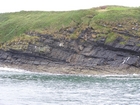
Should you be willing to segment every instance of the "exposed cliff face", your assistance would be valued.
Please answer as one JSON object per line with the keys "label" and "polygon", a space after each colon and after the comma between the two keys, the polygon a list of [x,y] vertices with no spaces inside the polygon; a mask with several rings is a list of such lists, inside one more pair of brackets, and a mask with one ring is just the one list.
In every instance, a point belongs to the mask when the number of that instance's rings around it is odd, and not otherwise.
{"label": "exposed cliff face", "polygon": [[[104,70],[106,66],[117,69],[128,69],[132,67],[134,67],[138,69],[140,69],[140,47],[138,46],[140,42],[137,37],[134,37],[124,32],[123,35],[129,35],[129,39],[125,44],[119,43],[123,41],[123,38],[119,37],[117,38],[113,41],[109,43],[106,43],[106,38],[104,37],[98,38],[94,38],[98,36],[96,36],[96,32],[94,32],[94,29],[89,27],[82,31],[80,33],[79,37],[76,39],[71,39],[69,40],[62,37],[60,38],[55,38],[50,35],[43,35],[36,33],[27,33],[31,36],[35,36],[39,37],[35,44],[29,42],[29,44],[25,50],[21,49],[15,49],[11,47],[11,48],[6,51],[2,50],[0,50],[0,62],[6,64],[22,66],[22,65],[27,64],[30,66],[38,66],[52,67],[67,66],[71,68],[78,67],[82,69],[90,69],[95,68],[98,70],[99,68]],[[72,29],[64,32],[68,33],[72,31]],[[20,44],[16,44],[17,46]],[[13,46],[12,43],[11,46]]]}

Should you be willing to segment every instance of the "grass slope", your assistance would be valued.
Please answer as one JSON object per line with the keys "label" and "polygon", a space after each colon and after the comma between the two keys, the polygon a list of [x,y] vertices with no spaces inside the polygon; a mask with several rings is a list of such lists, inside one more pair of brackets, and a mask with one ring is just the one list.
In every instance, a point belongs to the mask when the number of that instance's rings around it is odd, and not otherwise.
{"label": "grass slope", "polygon": [[57,32],[61,29],[63,29],[69,27],[78,27],[76,35],[77,34],[78,36],[78,30],[79,32],[87,27],[91,27],[95,29],[95,32],[97,32],[99,37],[107,37],[107,43],[112,41],[118,36],[122,36],[114,32],[112,32],[112,29],[116,29],[116,27],[118,31],[124,31],[126,30],[134,35],[139,36],[140,36],[140,30],[139,26],[140,22],[140,8],[131,8],[119,6],[103,6],[103,7],[88,9],[89,10],[84,10],[57,12],[52,12],[32,11],[24,11],[13,13],[6,13],[0,14],[0,43],[4,43],[18,38],[17,37],[25,38],[25,33],[32,31],[45,34],[46,33],[53,34]]}
{"label": "grass slope", "polygon": [[[47,29],[52,31],[52,32],[60,29],[61,28],[70,26],[74,26],[78,23],[82,23],[81,22],[81,18],[85,16],[85,15],[92,14],[91,12],[93,12],[90,10],[79,10],[79,11],[61,12],[36,12],[28,11],[30,12],[23,11],[15,13],[10,13],[0,14],[0,42],[4,42],[9,40],[16,36],[22,35],[24,33],[33,30],[39,31]],[[78,22],[76,23],[74,22]]]}

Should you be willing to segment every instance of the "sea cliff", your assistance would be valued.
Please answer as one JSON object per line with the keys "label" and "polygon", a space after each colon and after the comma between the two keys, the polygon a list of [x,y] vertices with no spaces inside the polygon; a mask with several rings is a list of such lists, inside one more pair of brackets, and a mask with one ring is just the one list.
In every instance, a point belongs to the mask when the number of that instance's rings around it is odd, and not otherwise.
{"label": "sea cliff", "polygon": [[[28,29],[22,32],[18,26],[12,32],[10,29],[9,33],[4,35],[4,32],[0,34],[2,39],[1,38],[0,53],[0,62],[1,66],[5,66],[17,68],[24,69],[32,71],[42,72],[59,73],[74,74],[78,73],[79,74],[129,74],[140,73],[140,21],[138,20],[137,13],[134,12],[138,12],[139,8],[113,7],[101,7],[83,11],[81,14],[86,14],[84,17],[80,17],[81,21],[74,19],[81,15],[76,13],[76,17],[67,17],[71,19],[71,24],[66,25],[62,24],[60,28],[52,29],[52,27],[45,25],[42,29],[38,26],[40,28],[32,29]],[[4,25],[0,27],[2,29],[6,28],[6,22],[8,23],[8,20],[2,20]],[[32,14],[27,12],[22,11],[22,14],[27,15]],[[19,13],[12,13],[10,14],[20,16],[21,12]],[[39,25],[43,24],[42,21]],[[62,12],[63,14],[66,12]],[[55,24],[55,22],[51,25]],[[11,25],[15,23],[11,23]]]}

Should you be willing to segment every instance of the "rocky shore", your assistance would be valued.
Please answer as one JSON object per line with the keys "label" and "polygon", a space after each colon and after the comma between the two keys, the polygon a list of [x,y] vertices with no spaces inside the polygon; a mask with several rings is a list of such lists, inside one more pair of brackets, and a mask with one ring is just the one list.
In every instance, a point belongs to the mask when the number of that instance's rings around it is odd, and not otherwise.
{"label": "rocky shore", "polygon": [[127,75],[140,74],[140,72],[139,68],[130,67],[129,69],[125,69],[113,67],[112,69],[112,67],[104,66],[96,68],[84,68],[71,66],[57,65],[53,66],[55,67],[50,66],[40,65],[37,66],[37,65],[24,64],[18,65],[6,63],[4,64],[1,63],[0,65],[1,65],[0,67],[12,68],[29,71],[32,72],[48,73],[59,74],[74,74],[78,75],[76,74],[81,75],[79,74],[84,75]]}
{"label": "rocky shore", "polygon": [[[92,75],[101,74],[140,74],[140,46],[138,46],[140,42],[137,37],[133,36],[126,32],[124,32],[120,33],[124,35],[130,37],[125,44],[119,43],[123,41],[124,40],[120,37],[116,38],[115,40],[109,43],[106,43],[106,39],[105,38],[101,38],[98,40],[93,37],[96,37],[96,33],[93,28],[88,27],[80,33],[79,37],[76,39],[65,39],[64,37],[58,38],[56,38],[48,34],[41,34],[33,32],[26,33],[30,36],[34,36],[38,37],[38,40],[36,40],[36,43],[29,43],[29,44],[26,49],[20,49],[21,45],[24,46],[24,43],[18,42],[20,43],[12,43],[8,49],[6,50],[1,49],[0,52],[0,66],[4,66],[18,68],[27,70],[35,72],[46,72],[55,73],[76,74],[94,74]],[[64,30],[60,33],[71,33],[75,30],[74,28],[69,29]]]}

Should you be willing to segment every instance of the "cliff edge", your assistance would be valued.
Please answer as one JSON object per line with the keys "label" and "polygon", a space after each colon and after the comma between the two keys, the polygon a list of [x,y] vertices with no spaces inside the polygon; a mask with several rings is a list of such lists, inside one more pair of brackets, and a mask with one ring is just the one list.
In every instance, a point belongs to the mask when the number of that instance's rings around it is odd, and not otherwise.
{"label": "cliff edge", "polygon": [[[29,12],[23,11],[16,13],[0,14],[0,20],[1,22],[0,27],[1,31],[0,36],[1,37],[0,42],[0,60],[1,66],[6,66],[25,69],[27,70],[41,72],[61,73],[76,74],[74,73],[89,74],[127,74],[140,73],[140,31],[139,8],[132,8],[117,6],[101,6],[103,7],[93,8],[88,10],[84,10],[64,12]],[[36,19],[32,19],[36,14]]]}

